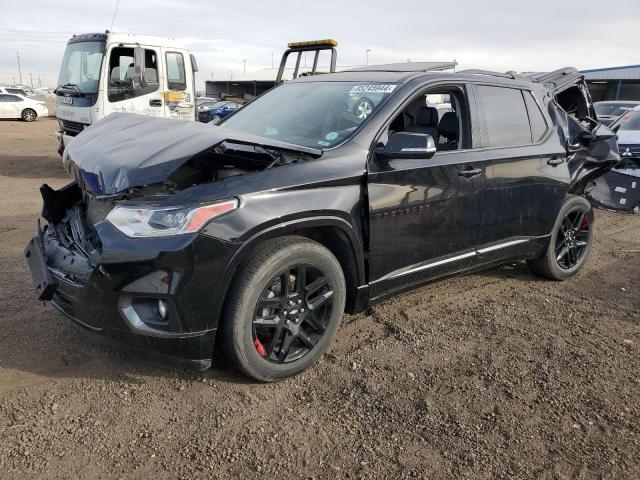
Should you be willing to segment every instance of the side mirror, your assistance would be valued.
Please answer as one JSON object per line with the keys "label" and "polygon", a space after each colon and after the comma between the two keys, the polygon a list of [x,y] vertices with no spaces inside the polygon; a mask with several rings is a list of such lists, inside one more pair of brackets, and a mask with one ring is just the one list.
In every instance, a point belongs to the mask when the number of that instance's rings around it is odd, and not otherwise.
{"label": "side mirror", "polygon": [[376,152],[386,158],[405,159],[430,159],[436,152],[436,147],[435,142],[432,136],[428,134],[408,132],[394,132],[389,138],[385,147]]}

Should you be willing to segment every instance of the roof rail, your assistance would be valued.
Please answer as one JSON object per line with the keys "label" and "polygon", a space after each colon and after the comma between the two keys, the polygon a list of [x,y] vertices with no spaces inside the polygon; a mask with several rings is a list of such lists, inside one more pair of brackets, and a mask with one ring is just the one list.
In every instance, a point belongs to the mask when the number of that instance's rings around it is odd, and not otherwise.
{"label": "roof rail", "polygon": [[395,63],[379,65],[375,65],[352,68],[342,71],[349,72],[390,72],[415,73],[433,71],[440,71],[452,69],[458,64],[455,60],[451,62],[417,62]]}
{"label": "roof rail", "polygon": [[494,76],[504,78],[516,79],[523,78],[523,76],[513,71],[501,72],[492,71],[479,69],[468,69],[457,72],[464,74],[474,74],[479,75]]}
{"label": "roof rail", "polygon": [[532,81],[540,83],[544,83],[551,80],[558,78],[565,75],[577,73],[579,72],[573,67],[565,67],[549,72],[543,72],[530,74],[529,77]]}

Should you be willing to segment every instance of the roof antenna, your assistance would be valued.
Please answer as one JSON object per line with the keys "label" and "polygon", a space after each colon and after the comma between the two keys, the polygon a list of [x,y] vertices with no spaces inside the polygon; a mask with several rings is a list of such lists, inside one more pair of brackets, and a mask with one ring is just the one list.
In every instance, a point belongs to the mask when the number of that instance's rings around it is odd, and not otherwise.
{"label": "roof antenna", "polygon": [[112,20],[111,25],[109,30],[111,31],[113,28],[113,27],[115,20],[119,3],[120,0],[117,0],[116,3]]}

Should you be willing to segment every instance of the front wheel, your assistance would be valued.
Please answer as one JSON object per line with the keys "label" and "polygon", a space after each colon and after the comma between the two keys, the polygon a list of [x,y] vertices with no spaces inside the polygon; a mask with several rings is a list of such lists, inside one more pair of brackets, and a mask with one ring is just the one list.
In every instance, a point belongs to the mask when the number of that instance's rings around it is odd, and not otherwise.
{"label": "front wheel", "polygon": [[541,258],[528,261],[529,268],[536,274],[555,280],[564,280],[574,275],[584,266],[593,242],[594,215],[590,204],[584,197],[571,195],[563,205],[556,220],[547,248]]}
{"label": "front wheel", "polygon": [[230,287],[219,339],[219,345],[226,359],[243,373],[259,381],[269,382],[295,375],[315,363],[326,350],[334,337],[343,315],[346,295],[345,279],[340,264],[332,253],[322,245],[303,237],[285,237],[273,241],[260,248],[243,268]]}
{"label": "front wheel", "polygon": [[23,120],[27,122],[31,122],[35,120],[37,117],[37,113],[32,109],[28,108],[23,110],[21,116]]}

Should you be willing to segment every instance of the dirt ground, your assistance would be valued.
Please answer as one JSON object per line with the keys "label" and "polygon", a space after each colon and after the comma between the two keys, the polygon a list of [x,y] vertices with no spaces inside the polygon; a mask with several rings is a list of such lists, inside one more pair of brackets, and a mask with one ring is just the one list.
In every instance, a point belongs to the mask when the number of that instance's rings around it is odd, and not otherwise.
{"label": "dirt ground", "polygon": [[135,479],[254,478],[605,479],[640,479],[640,215],[619,215],[597,210],[596,242],[586,268],[576,277],[561,284],[538,279],[520,262],[474,275],[455,277],[421,288],[375,307],[373,314],[345,317],[334,346],[318,365],[293,379],[270,385],[254,384],[220,364],[199,375],[169,368],[94,346],[60,314],[36,301],[21,251],[32,234],[40,206],[38,186],[45,181],[56,187],[66,182],[54,145],[55,119],[41,119],[36,122],[0,121],[0,240],[2,305],[0,324],[0,477],[4,479]]}

